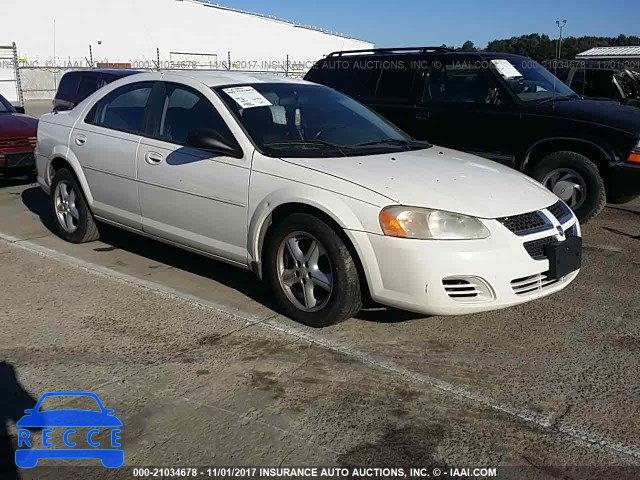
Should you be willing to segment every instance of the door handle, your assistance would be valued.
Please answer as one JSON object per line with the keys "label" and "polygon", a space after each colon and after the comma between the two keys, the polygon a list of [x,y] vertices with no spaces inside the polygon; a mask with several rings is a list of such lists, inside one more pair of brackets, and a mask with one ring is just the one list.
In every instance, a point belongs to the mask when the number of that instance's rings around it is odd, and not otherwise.
{"label": "door handle", "polygon": [[145,155],[145,160],[148,164],[152,165],[156,165],[161,163],[163,160],[163,156],[158,153],[154,152],[147,152]]}
{"label": "door handle", "polygon": [[79,146],[81,146],[85,144],[87,140],[86,136],[82,135],[77,135],[75,138],[75,143]]}
{"label": "door handle", "polygon": [[421,120],[429,120],[431,116],[431,115],[429,111],[422,111],[424,112],[420,112],[416,113],[416,119]]}

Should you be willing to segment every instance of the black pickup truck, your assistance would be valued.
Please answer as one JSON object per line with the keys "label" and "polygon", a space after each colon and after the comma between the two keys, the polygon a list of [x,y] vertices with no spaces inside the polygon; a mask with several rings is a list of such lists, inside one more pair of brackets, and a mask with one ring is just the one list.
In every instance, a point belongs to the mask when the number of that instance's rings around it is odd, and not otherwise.
{"label": "black pickup truck", "polygon": [[608,201],[623,203],[640,194],[640,109],[611,102],[590,100],[575,92],[542,66],[530,58],[502,53],[477,52],[455,52],[439,47],[417,47],[334,52],[316,63],[306,76],[306,80],[326,85],[349,95],[365,104],[417,139],[479,155],[523,171],[549,188],[573,209],[581,221],[587,221],[599,213]]}

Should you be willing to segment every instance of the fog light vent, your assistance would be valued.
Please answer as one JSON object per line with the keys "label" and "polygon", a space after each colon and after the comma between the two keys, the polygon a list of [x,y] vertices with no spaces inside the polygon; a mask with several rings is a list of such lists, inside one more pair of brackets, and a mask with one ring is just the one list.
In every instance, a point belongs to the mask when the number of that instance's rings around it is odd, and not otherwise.
{"label": "fog light vent", "polygon": [[493,300],[495,297],[489,285],[481,278],[470,276],[466,277],[448,277],[442,280],[445,290],[449,297],[455,301],[463,303],[468,303],[485,302]]}

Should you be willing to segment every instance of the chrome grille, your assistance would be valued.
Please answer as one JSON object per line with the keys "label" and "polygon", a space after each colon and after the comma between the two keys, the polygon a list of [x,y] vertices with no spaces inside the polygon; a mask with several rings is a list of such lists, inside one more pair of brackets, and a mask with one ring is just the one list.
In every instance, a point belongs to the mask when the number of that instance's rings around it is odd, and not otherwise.
{"label": "chrome grille", "polygon": [[548,277],[548,272],[538,274],[511,280],[511,286],[516,295],[523,296],[530,295],[538,292],[559,282],[557,279],[552,279]]}
{"label": "chrome grille", "polygon": [[498,219],[498,221],[515,234],[521,236],[545,230],[552,228],[552,225],[540,212],[536,211],[527,213]]}
{"label": "chrome grille", "polygon": [[32,150],[33,148],[28,137],[22,137],[22,138],[0,139],[0,151],[5,150],[13,150],[19,148],[23,148],[27,150]]}
{"label": "chrome grille", "polygon": [[572,217],[572,213],[568,206],[562,201],[558,201],[557,203],[547,208],[548,211],[557,219],[560,224],[564,223]]}
{"label": "chrome grille", "polygon": [[[556,238],[553,236],[547,237],[527,242],[526,241],[523,245],[531,257],[535,260],[543,260],[547,258],[545,251],[546,246],[554,242]],[[574,223],[574,225],[565,230],[565,238],[569,238],[578,236],[577,231],[577,227]]]}
{"label": "chrome grille", "polygon": [[546,258],[545,251],[545,247],[555,241],[555,237],[546,237],[540,239],[524,243],[524,247],[532,258],[535,260],[541,260]]}

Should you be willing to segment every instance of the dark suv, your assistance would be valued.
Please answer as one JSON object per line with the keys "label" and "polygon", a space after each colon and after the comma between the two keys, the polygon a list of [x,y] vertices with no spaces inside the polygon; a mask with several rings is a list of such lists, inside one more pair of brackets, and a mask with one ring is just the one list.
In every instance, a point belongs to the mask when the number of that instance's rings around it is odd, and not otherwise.
{"label": "dark suv", "polygon": [[640,107],[640,69],[636,62],[612,61],[578,60],[559,65],[557,69],[553,62],[546,62],[545,66],[552,72],[557,72],[557,76],[577,93],[593,99],[610,100],[625,105]]}
{"label": "dark suv", "polygon": [[97,69],[93,70],[86,70],[67,72],[61,79],[53,103],[53,112],[73,109],[78,104],[90,95],[107,84],[124,77],[141,72],[136,70],[120,69]]}
{"label": "dark suv", "polygon": [[361,50],[333,53],[316,63],[304,79],[326,85],[346,93],[377,111],[415,138],[479,155],[523,171],[542,183],[571,206],[583,222],[599,214],[608,199],[622,203],[640,194],[640,110],[610,102],[587,100],[578,95],[539,64],[527,57],[498,53],[453,52],[442,47]]}

